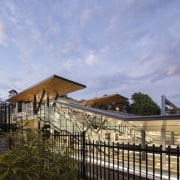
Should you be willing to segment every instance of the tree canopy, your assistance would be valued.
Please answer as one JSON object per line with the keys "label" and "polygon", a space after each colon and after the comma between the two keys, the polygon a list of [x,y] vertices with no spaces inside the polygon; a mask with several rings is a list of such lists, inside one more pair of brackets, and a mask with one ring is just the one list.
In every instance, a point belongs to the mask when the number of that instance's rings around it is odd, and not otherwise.
{"label": "tree canopy", "polygon": [[9,97],[12,97],[18,94],[19,93],[15,90],[13,89],[8,92],[9,93]]}
{"label": "tree canopy", "polygon": [[146,94],[144,94],[140,92],[136,93],[134,93],[131,98],[132,102],[133,101],[129,108],[130,113],[138,115],[159,115],[161,111],[160,107],[151,99],[151,97]]}
{"label": "tree canopy", "polygon": [[150,96],[146,94],[144,94],[140,92],[135,92],[137,93],[132,94],[131,98],[132,102],[131,104],[129,101],[121,102],[112,103],[108,104],[104,104],[103,106],[99,107],[100,109],[109,110],[122,111],[133,114],[138,115],[146,116],[151,115],[160,115],[161,111],[160,107],[158,106],[156,102],[154,102]]}

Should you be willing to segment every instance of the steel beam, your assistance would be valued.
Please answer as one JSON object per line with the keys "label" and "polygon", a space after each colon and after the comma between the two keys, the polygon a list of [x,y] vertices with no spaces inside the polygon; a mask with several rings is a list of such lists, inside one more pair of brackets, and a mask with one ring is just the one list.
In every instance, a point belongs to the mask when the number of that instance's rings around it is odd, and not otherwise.
{"label": "steel beam", "polygon": [[40,103],[39,101],[38,106],[36,110],[36,115],[38,113],[42,103],[44,97],[46,92],[47,91],[43,90],[40,100]]}
{"label": "steel beam", "polygon": [[[58,99],[59,95],[57,92],[55,99],[54,100],[56,101]],[[53,101],[52,107],[55,107],[56,105],[55,101],[54,103]]]}

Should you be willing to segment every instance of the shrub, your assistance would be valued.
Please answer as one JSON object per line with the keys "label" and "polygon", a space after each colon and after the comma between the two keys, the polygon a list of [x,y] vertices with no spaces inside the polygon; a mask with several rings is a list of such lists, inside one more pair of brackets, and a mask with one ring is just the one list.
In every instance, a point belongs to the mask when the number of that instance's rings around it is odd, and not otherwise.
{"label": "shrub", "polygon": [[77,163],[72,157],[74,152],[70,149],[68,147],[64,148],[57,152],[56,142],[53,137],[48,139],[43,137],[40,132],[35,131],[31,130],[26,130],[20,131],[13,135],[11,133],[7,136],[13,143],[13,145],[9,151],[2,155],[0,155],[0,179],[5,180],[17,180],[15,179],[22,180],[34,180],[34,179],[38,180],[42,180],[50,179],[54,180],[59,179],[77,179],[78,174],[77,167]]}

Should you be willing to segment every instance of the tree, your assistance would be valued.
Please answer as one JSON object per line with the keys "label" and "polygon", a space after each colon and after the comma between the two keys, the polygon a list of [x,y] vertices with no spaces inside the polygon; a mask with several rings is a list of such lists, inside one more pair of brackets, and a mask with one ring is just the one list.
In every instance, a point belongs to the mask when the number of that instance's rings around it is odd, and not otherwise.
{"label": "tree", "polygon": [[159,115],[161,111],[159,106],[151,99],[151,97],[146,94],[144,94],[140,92],[136,93],[134,93],[131,98],[131,99],[133,102],[134,103],[130,104],[129,112],[133,114],[140,115],[144,115],[142,116],[149,115]]}
{"label": "tree", "polygon": [[12,97],[18,94],[19,93],[15,90],[13,89],[8,92],[9,93],[9,97]]}

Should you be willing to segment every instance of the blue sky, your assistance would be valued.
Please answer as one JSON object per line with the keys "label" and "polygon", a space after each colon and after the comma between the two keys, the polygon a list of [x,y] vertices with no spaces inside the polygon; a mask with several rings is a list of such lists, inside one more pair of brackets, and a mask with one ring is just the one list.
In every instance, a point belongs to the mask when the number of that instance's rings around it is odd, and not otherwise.
{"label": "blue sky", "polygon": [[109,0],[30,0],[0,0],[0,53],[1,57],[0,64],[0,97],[4,98],[8,97],[8,91],[14,89],[19,92],[48,77],[55,74],[86,85],[87,88],[78,92],[72,93],[69,96],[78,100],[91,98],[118,93],[130,99],[132,94],[136,92],[140,92],[148,94],[156,102],[160,105],[161,95],[164,95],[175,104],[180,106],[180,0]]}

